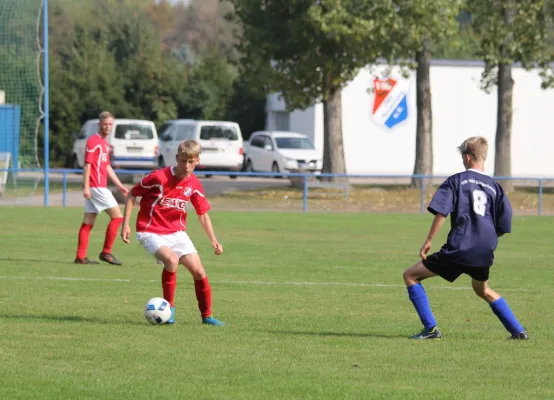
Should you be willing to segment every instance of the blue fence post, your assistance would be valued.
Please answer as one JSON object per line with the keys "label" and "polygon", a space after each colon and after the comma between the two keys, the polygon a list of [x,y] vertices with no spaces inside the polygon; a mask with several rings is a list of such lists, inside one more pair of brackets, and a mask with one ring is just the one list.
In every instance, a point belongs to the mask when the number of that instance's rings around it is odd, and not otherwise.
{"label": "blue fence post", "polygon": [[420,202],[420,213],[424,213],[425,211],[425,175],[423,175],[421,179],[422,179],[421,187]]}
{"label": "blue fence post", "polygon": [[539,179],[539,189],[538,208],[538,216],[541,216],[542,212],[542,203],[543,187],[543,183],[542,179]]}
{"label": "blue fence post", "polygon": [[62,200],[62,204],[65,209],[66,206],[66,201],[67,183],[67,171],[65,170],[63,170],[63,178],[62,185],[63,183]]}
{"label": "blue fence post", "polygon": [[308,175],[306,174],[304,174],[303,179],[303,212],[307,212],[308,206],[307,202],[308,200]]}

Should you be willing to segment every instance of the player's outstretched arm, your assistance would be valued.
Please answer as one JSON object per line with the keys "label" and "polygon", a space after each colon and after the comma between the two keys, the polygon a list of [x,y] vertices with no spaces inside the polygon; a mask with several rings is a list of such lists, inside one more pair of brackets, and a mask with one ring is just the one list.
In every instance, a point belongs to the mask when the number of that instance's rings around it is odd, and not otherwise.
{"label": "player's outstretched arm", "polygon": [[124,186],[115,173],[111,165],[107,165],[107,173],[110,179],[116,186],[121,193],[126,197],[129,191],[125,186]]}
{"label": "player's outstretched arm", "polygon": [[209,218],[208,213],[203,214],[198,216],[199,221],[207,235],[210,241],[216,255],[219,255],[223,253],[223,247],[218,241],[215,235],[211,221],[210,216]]}
{"label": "player's outstretched arm", "polygon": [[128,244],[130,243],[130,237],[131,229],[129,223],[134,206],[137,198],[130,193],[128,193],[125,205],[123,220],[121,230],[121,237],[124,242]]}
{"label": "player's outstretched arm", "polygon": [[432,241],[435,236],[440,230],[446,218],[446,216],[440,213],[436,213],[433,221],[428,235],[425,241],[420,250],[420,255],[421,259],[425,260],[430,249],[431,249]]}

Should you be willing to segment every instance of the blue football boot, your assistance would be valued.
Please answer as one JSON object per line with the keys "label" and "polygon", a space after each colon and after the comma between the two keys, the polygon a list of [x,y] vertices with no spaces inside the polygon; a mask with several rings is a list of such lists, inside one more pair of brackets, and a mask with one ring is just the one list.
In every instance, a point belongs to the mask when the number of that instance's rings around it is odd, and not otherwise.
{"label": "blue football boot", "polygon": [[514,340],[529,340],[529,338],[526,332],[524,331],[517,334],[511,336],[507,339]]}
{"label": "blue football boot", "polygon": [[167,324],[175,324],[175,307],[171,307],[171,315],[170,319],[165,323]]}
{"label": "blue football boot", "polygon": [[410,339],[422,340],[429,339],[441,339],[441,334],[440,330],[436,327],[431,328],[433,329],[424,329],[418,334],[411,336]]}
{"label": "blue football boot", "polygon": [[203,318],[202,321],[203,324],[215,326],[224,326],[226,325],[222,322],[216,319],[211,316],[205,318]]}

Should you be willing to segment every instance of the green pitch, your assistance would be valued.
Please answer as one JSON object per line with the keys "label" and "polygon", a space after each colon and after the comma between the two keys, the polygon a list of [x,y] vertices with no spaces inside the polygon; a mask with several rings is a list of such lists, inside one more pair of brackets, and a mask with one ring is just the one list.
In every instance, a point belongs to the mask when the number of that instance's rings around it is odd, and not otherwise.
{"label": "green pitch", "polygon": [[[501,239],[490,284],[505,297],[531,337],[529,342],[506,341],[507,333],[486,304],[472,293],[467,276],[452,285],[437,278],[424,283],[443,335],[443,341],[411,341],[405,338],[421,328],[402,282],[402,270],[417,260],[418,250],[427,233],[432,217],[419,215],[243,213],[211,213],[216,232],[226,251],[220,258],[213,255],[195,217],[189,219],[189,233],[201,254],[214,290],[214,316],[229,324],[223,328],[201,326],[190,276],[185,269],[179,270],[176,303],[178,320],[175,326],[150,326],[144,318],[142,308],[148,298],[161,295],[160,269],[135,241],[126,247],[118,237],[113,253],[124,262],[123,267],[73,265],[81,209],[0,208],[0,399],[283,399],[479,399],[553,398],[554,350],[554,319],[552,234],[553,218],[521,217],[514,220],[514,233]],[[101,249],[107,217],[101,215],[91,235],[89,258],[96,258]],[[447,229],[433,246],[439,249]]]}

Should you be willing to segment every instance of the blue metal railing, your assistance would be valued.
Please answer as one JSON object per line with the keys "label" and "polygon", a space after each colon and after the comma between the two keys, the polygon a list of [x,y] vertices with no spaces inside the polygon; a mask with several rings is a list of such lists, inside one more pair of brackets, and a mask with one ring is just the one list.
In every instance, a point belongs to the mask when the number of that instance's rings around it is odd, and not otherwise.
{"label": "blue metal railing", "polygon": [[[293,173],[253,172],[244,172],[195,170],[195,174],[201,175],[249,177],[268,177],[301,178],[303,183],[302,207],[304,212],[308,212],[308,203],[309,179],[315,177],[323,178],[328,177],[355,179],[387,179],[391,180],[404,179],[416,179],[421,180],[420,193],[420,213],[425,213],[425,199],[426,181],[433,180],[444,179],[448,176],[423,175],[419,174],[411,175],[387,175],[381,174],[377,175],[361,174],[340,174],[322,173],[316,174],[291,172]],[[499,181],[507,180],[514,181],[526,181],[537,182],[538,190],[538,200],[537,215],[541,216],[543,211],[544,182],[554,182],[554,178],[522,177],[510,177],[500,176],[494,178]],[[83,169],[49,169],[49,174],[62,174],[62,206],[67,207],[67,192],[68,174],[82,173]],[[0,185],[3,183],[1,179],[3,173],[7,172],[16,176],[20,173],[29,173],[44,174],[44,169],[35,168],[21,169],[12,169],[0,168]],[[152,170],[115,170],[116,174],[121,175],[144,175],[150,173]],[[49,193],[45,190],[44,197],[44,204],[47,208],[49,204]]]}

